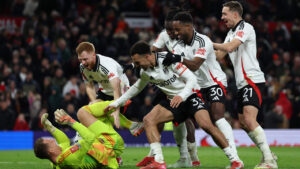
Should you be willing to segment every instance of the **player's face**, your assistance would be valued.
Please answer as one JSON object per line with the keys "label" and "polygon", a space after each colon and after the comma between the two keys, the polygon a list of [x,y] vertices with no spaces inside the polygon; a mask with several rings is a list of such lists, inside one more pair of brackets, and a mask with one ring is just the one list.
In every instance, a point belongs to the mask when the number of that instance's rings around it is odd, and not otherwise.
{"label": "player's face", "polygon": [[96,53],[92,52],[83,51],[78,57],[79,62],[86,68],[89,70],[92,70],[95,64],[95,54]]}
{"label": "player's face", "polygon": [[165,28],[167,33],[172,40],[176,38],[173,27],[171,20],[170,22],[165,22]]}
{"label": "player's face", "polygon": [[229,7],[223,7],[222,12],[222,16],[221,18],[225,23],[228,29],[229,28],[233,28],[235,26],[234,23],[234,12],[230,11]]}
{"label": "player's face", "polygon": [[61,151],[61,149],[56,143],[55,139],[51,138],[45,138],[47,139],[43,139],[43,143],[46,144],[47,144],[49,152],[50,151]]}
{"label": "player's face", "polygon": [[150,67],[152,66],[150,62],[147,58],[147,55],[145,56],[137,54],[133,55],[132,58],[133,62],[136,67],[140,67],[145,70]]}
{"label": "player's face", "polygon": [[175,36],[176,35],[178,39],[185,41],[183,42],[188,42],[189,40],[188,24],[181,23],[180,21],[173,21],[173,27],[175,32]]}

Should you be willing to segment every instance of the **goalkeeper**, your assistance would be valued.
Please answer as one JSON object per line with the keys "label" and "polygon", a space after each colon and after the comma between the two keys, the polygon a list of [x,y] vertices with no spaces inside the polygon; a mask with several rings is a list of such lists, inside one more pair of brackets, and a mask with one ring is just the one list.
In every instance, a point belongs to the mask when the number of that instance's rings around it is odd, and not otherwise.
{"label": "goalkeeper", "polygon": [[[48,114],[44,114],[41,119],[43,126],[53,135],[55,139],[49,138],[39,138],[35,143],[34,148],[34,152],[37,157],[43,159],[49,159],[54,164],[54,168],[59,169],[69,168],[76,169],[113,168],[118,168],[119,166],[115,157],[119,157],[124,149],[124,142],[120,135],[114,130],[112,125],[113,119],[110,115],[113,111],[109,111],[108,113],[104,113],[104,108],[112,101],[107,101],[103,102],[98,102],[91,105],[84,106],[78,111],[77,116],[81,123],[78,122],[71,118],[63,109],[59,109],[55,111],[55,119],[57,123],[64,125],[69,125],[81,135],[82,139],[77,143],[70,147],[70,141],[64,133],[52,125],[51,123],[47,118]],[[131,122],[127,120],[121,120],[121,126],[131,125]]]}

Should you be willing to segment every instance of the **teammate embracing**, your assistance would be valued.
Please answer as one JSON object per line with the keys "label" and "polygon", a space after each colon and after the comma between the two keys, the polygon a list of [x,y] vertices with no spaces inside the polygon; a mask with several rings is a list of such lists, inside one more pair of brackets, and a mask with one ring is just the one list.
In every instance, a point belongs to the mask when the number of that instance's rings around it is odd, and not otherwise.
{"label": "teammate embracing", "polygon": [[[227,81],[226,76],[216,59],[216,57],[211,40],[206,36],[199,33],[194,30],[193,25],[193,20],[191,15],[187,12],[180,12],[175,15],[173,19],[173,26],[175,30],[175,33],[181,41],[174,47],[174,55],[168,55],[164,60],[163,64],[167,66],[173,63],[181,62],[189,68],[196,75],[198,84],[200,85],[201,89],[200,91],[194,90],[200,94],[201,94],[205,101],[210,104],[211,117],[220,131],[223,133],[232,149],[237,155],[237,152],[234,140],[232,129],[229,123],[225,120],[224,116],[225,108],[225,101]],[[242,168],[243,164],[240,159],[234,166],[237,168]]]}
{"label": "teammate embracing", "polygon": [[243,7],[238,1],[231,1],[223,4],[222,15],[222,19],[230,30],[227,35],[223,44],[214,43],[213,45],[216,50],[217,59],[223,58],[228,53],[233,64],[237,88],[238,88],[239,119],[241,126],[248,134],[252,140],[261,151],[263,155],[260,165],[259,163],[255,168],[257,169],[278,168],[276,160],[277,158],[271,151],[267,142],[263,128],[259,124],[256,119],[258,112],[261,108],[262,102],[262,93],[265,83],[264,73],[261,70],[257,59],[256,36],[253,26],[246,22],[242,19]]}

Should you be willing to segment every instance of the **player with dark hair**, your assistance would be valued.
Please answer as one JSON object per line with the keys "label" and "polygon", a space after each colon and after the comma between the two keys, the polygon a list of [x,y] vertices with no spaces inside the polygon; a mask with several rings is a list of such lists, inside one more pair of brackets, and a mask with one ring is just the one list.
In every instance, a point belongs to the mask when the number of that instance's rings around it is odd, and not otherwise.
{"label": "player with dark hair", "polygon": [[213,45],[216,50],[217,59],[222,59],[228,53],[233,65],[237,88],[238,88],[238,108],[239,113],[238,115],[241,126],[248,134],[252,140],[261,151],[263,155],[261,163],[256,166],[256,169],[277,168],[277,157],[271,152],[263,129],[256,120],[259,110],[261,110],[262,102],[262,92],[265,85],[265,81],[264,74],[261,70],[257,58],[256,35],[253,26],[242,19],[243,9],[242,5],[236,1],[230,1],[223,4],[222,15],[221,19],[225,22],[226,26],[230,29],[225,39],[223,44],[215,43]]}
{"label": "player with dark hair", "polygon": [[232,149],[228,144],[223,134],[212,124],[205,104],[199,95],[193,92],[193,91],[201,89],[199,88],[195,75],[181,63],[174,64],[167,67],[162,64],[167,52],[151,53],[149,44],[142,42],[137,42],[131,47],[130,54],[134,64],[138,67],[141,67],[140,78],[135,84],[131,86],[129,90],[118,99],[109,105],[106,110],[110,110],[116,108],[123,104],[129,99],[139,93],[150,82],[154,84],[164,92],[168,97],[155,106],[144,118],[144,123],[147,137],[154,155],[154,161],[141,169],[164,169],[166,168],[160,142],[160,135],[158,131],[157,125],[164,122],[172,121],[176,124],[180,124],[190,117],[194,117],[201,128],[212,136],[217,145],[222,148],[226,155],[232,162],[232,164],[237,163],[239,160]]}
{"label": "player with dark hair", "polygon": [[[195,140],[195,127],[191,119],[187,119],[185,122],[173,127],[173,134],[180,153],[180,158],[173,164],[168,165],[168,168],[172,168],[193,167],[200,166],[200,162],[198,157],[197,146]],[[151,51],[156,52],[166,50],[170,52],[166,55],[172,55],[174,52],[174,48],[179,42],[174,32],[173,23],[173,19],[175,15],[183,10],[179,8],[172,8],[168,13],[165,19],[164,25],[165,29],[161,31],[151,48]],[[143,159],[144,164],[149,160],[154,155],[150,154]]]}
{"label": "player with dark hair", "polygon": [[[163,64],[167,66],[174,63],[181,62],[189,68],[196,75],[198,83],[201,88],[200,92],[205,100],[210,106],[211,115],[212,119],[219,130],[223,133],[227,140],[229,144],[237,154],[234,138],[231,126],[224,117],[225,107],[225,102],[227,81],[225,73],[222,70],[219,64],[216,60],[216,57],[211,40],[206,36],[195,31],[193,25],[193,19],[189,12],[180,12],[175,15],[173,19],[173,24],[175,31],[175,33],[181,41],[174,47],[174,55],[168,55],[164,60]],[[234,164],[236,168],[243,168],[243,163],[239,159],[238,164]]]}

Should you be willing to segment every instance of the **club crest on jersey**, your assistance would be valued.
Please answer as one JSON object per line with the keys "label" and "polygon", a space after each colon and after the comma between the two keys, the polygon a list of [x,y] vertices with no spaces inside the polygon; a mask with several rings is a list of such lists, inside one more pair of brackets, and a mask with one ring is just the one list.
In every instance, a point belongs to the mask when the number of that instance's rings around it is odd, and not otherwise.
{"label": "club crest on jersey", "polygon": [[164,67],[163,70],[164,73],[167,73],[168,71],[167,67]]}
{"label": "club crest on jersey", "polygon": [[183,51],[181,54],[182,57],[185,57],[185,55]]}
{"label": "club crest on jersey", "polygon": [[93,79],[93,76],[91,75],[88,77],[91,79]]}

